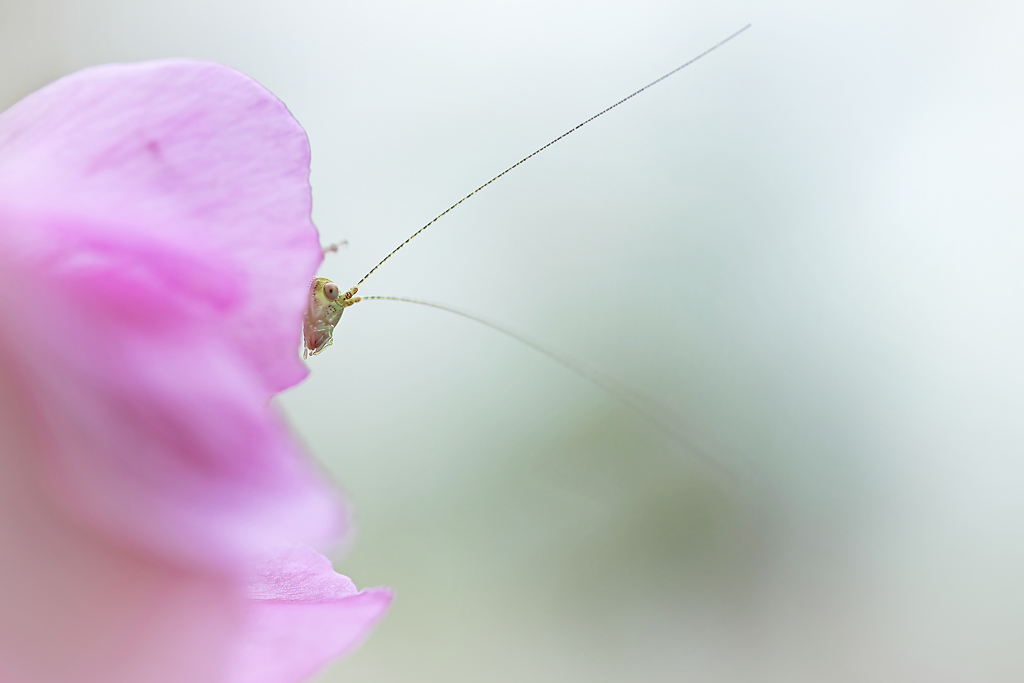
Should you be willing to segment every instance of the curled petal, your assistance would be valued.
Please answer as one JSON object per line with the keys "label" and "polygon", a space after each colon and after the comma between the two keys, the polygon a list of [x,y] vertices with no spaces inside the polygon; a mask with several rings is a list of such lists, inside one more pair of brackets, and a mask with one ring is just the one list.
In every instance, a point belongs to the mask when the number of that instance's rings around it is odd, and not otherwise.
{"label": "curled petal", "polygon": [[391,592],[385,589],[370,589],[359,592],[348,578],[334,572],[328,560],[308,549],[296,548],[263,566],[250,586],[241,645],[231,663],[229,683],[295,683],[303,680],[328,661],[343,654],[360,642],[373,624],[381,617],[391,601]]}

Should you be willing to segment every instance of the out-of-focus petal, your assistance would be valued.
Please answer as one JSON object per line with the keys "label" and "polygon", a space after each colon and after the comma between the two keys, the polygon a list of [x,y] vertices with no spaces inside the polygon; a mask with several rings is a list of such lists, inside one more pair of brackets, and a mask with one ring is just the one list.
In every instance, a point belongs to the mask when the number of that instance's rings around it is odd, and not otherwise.
{"label": "out-of-focus petal", "polygon": [[269,403],[270,396],[306,375],[297,353],[309,281],[322,256],[309,213],[308,146],[303,132],[281,103],[250,79],[225,67],[200,62],[173,61],[95,68],[60,80],[0,115],[0,546],[8,550],[0,570],[0,682],[123,683],[190,681],[265,683],[296,681],[357,643],[387,606],[391,595],[383,589],[359,592],[322,557],[295,544],[324,545],[337,539],[343,527],[341,504],[329,482],[308,462]]}
{"label": "out-of-focus petal", "polygon": [[96,67],[64,78],[25,98],[0,116],[0,195],[6,208],[16,207],[37,226],[20,236],[23,249],[43,266],[78,249],[100,248],[129,234],[136,246],[217,257],[216,270],[181,272],[177,281],[217,310],[216,322],[231,339],[234,353],[265,381],[268,396],[296,383],[307,373],[295,354],[309,280],[321,259],[318,234],[310,219],[309,150],[305,133],[281,102],[247,76],[217,64],[180,60]]}
{"label": "out-of-focus petal", "polygon": [[229,683],[294,683],[304,680],[328,661],[344,653],[360,642],[390,604],[391,592],[385,589],[370,589],[359,592],[348,578],[334,572],[329,560],[308,549],[296,548],[263,566],[250,586],[241,645],[229,667]]}
{"label": "out-of-focus petal", "polygon": [[239,572],[255,559],[294,543],[329,544],[342,532],[342,508],[331,487],[301,453],[268,402],[274,392],[301,379],[305,372],[297,353],[308,284],[321,257],[317,233],[309,218],[308,145],[303,131],[280,102],[252,80],[226,67],[201,62],[172,61],[95,68],[69,76],[30,96],[0,116],[0,266],[5,270],[3,311],[14,368],[34,406],[33,417],[47,440],[43,445],[51,479],[76,515],[119,541],[181,562]]}
{"label": "out-of-focus petal", "polygon": [[77,683],[149,683],[212,682],[222,680],[225,658],[238,632],[242,604],[239,590],[223,578],[178,568],[107,539],[68,516],[42,481],[41,444],[23,394],[8,371],[5,357],[0,353],[0,549],[0,681],[7,683],[70,681]]}

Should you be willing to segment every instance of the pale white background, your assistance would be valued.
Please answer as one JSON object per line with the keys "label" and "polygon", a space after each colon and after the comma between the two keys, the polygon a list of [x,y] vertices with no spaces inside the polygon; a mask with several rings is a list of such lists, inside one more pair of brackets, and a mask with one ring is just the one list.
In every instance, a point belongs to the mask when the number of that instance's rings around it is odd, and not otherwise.
{"label": "pale white background", "polygon": [[1024,55],[1020,2],[435,2],[0,0],[0,108],[61,75],[92,64],[180,56],[219,60],[255,77],[284,100],[311,135],[316,220],[326,240],[351,242],[323,271],[347,287],[418,226],[484,180],[574,124],[752,21],[755,27],[733,43],[534,159],[439,223],[368,282],[364,292],[433,298],[501,321],[597,367],[642,395],[701,453],[737,474],[725,480],[697,462],[693,452],[547,359],[485,328],[442,313],[399,304],[369,303],[347,313],[331,351],[311,361],[312,377],[279,401],[299,436],[350,495],[358,532],[335,565],[362,585],[388,584],[398,592],[394,608],[360,652],[326,671],[321,681],[1024,681],[1024,360],[1024,239]]}

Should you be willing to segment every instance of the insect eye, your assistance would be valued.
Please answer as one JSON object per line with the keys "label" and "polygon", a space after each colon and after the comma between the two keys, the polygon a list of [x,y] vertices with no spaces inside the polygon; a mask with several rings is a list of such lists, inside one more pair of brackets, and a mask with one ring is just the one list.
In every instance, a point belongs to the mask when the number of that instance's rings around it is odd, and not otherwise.
{"label": "insect eye", "polygon": [[339,289],[337,285],[332,282],[327,282],[323,287],[323,293],[325,297],[329,300],[333,301],[337,299],[339,295]]}

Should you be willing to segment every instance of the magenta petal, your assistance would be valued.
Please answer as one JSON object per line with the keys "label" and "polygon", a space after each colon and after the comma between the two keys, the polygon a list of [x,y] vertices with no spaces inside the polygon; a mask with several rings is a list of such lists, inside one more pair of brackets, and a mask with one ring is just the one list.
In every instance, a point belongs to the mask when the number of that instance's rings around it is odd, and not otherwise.
{"label": "magenta petal", "polygon": [[81,683],[179,683],[186,680],[214,683],[222,679],[226,655],[237,634],[242,604],[237,588],[222,577],[191,571],[153,558],[105,538],[66,515],[42,484],[40,445],[20,390],[11,380],[4,356],[0,353],[0,546],[4,549],[0,565],[0,681],[7,683],[38,683],[54,681]]}
{"label": "magenta petal", "polygon": [[[28,217],[48,217],[50,230],[22,234],[25,250],[44,263],[71,249],[116,240],[126,233],[151,249],[177,248],[186,252],[217,255],[221,262],[220,283],[207,274],[180,273],[178,281],[222,307],[216,323],[231,337],[235,353],[266,381],[267,395],[297,383],[307,371],[295,355],[308,282],[321,258],[318,234],[310,219],[309,150],[305,133],[281,102],[247,76],[219,64],[173,60],[97,67],[68,76],[27,97],[0,116],[0,198],[9,211],[17,206]],[[76,226],[58,219],[75,218]]]}
{"label": "magenta petal", "polygon": [[250,599],[246,612],[242,643],[230,668],[231,675],[227,683],[295,683],[303,680],[330,660],[346,652],[359,643],[391,603],[391,593],[385,589],[370,589],[359,592],[348,578],[334,572],[328,560],[308,549],[296,548],[273,562],[265,564],[248,591]]}
{"label": "magenta petal", "polygon": [[35,93],[0,115],[0,268],[9,300],[0,302],[12,362],[47,440],[44,451],[61,498],[84,520],[122,542],[178,561],[240,572],[252,561],[294,543],[330,544],[342,530],[342,508],[332,488],[307,461],[268,402],[272,395],[306,375],[297,353],[308,284],[322,256],[311,217],[306,134],[279,101],[248,77],[220,65],[185,60],[94,68],[69,76]]}
{"label": "magenta petal", "polygon": [[189,681],[271,683],[299,680],[358,642],[387,607],[391,594],[381,589],[359,592],[322,557],[296,544],[320,546],[336,541],[343,528],[342,506],[333,488],[301,452],[269,402],[274,394],[306,376],[297,352],[309,281],[322,257],[315,228],[310,221],[309,152],[304,133],[282,104],[252,80],[226,67],[200,62],[170,61],[96,68],[66,77],[0,115],[0,427],[0,544],[12,556],[0,568],[0,680],[123,683]]}

